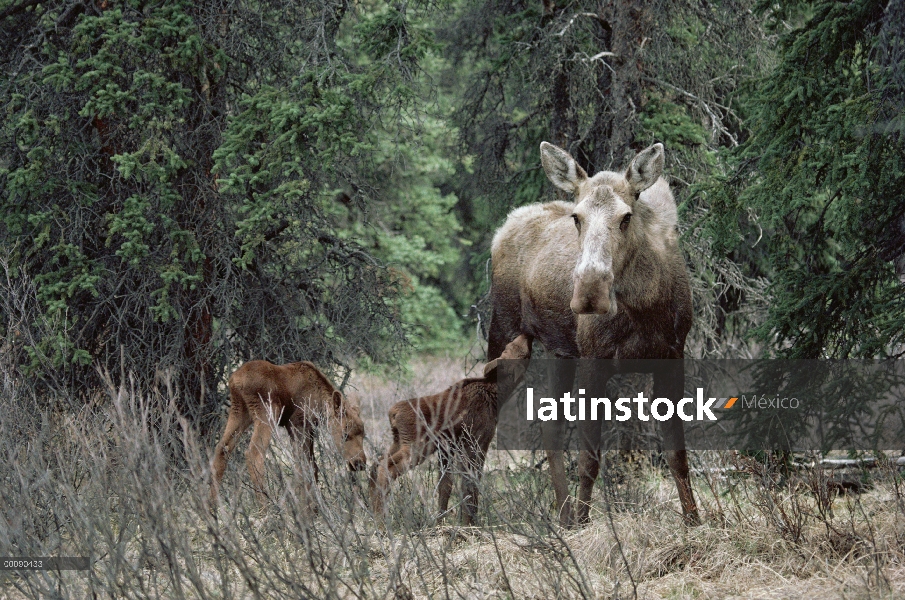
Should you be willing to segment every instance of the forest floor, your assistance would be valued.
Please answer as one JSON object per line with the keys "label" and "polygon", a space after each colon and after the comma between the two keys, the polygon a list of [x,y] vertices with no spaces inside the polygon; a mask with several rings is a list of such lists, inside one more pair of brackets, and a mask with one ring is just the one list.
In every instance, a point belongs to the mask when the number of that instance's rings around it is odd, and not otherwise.
{"label": "forest floor", "polygon": [[[557,523],[545,460],[538,453],[491,451],[482,482],[478,527],[459,527],[455,511],[440,520],[436,510],[437,460],[429,461],[398,480],[388,500],[388,528],[380,528],[366,506],[366,474],[350,474],[323,442],[319,451],[321,471],[316,515],[305,509],[299,468],[285,434],[278,434],[267,462],[271,505],[263,509],[256,505],[240,450],[227,471],[219,507],[212,511],[207,496],[209,448],[184,431],[170,402],[120,386],[103,401],[76,414],[61,415],[34,408],[8,388],[0,403],[5,418],[0,423],[0,556],[91,556],[90,571],[0,572],[0,598],[291,598],[295,597],[390,598],[905,598],[905,492],[900,474],[891,466],[860,474],[865,491],[837,496],[828,493],[829,473],[806,472],[782,478],[754,460],[729,453],[693,457],[694,486],[704,523],[698,527],[683,526],[676,491],[668,472],[646,460],[621,464],[617,476],[600,479],[595,489],[590,526],[563,530]],[[467,374],[463,360],[433,359],[416,362],[407,376],[390,381],[374,375],[353,376],[350,395],[360,402],[368,436],[369,463],[390,445],[386,411],[395,401],[438,392]]]}

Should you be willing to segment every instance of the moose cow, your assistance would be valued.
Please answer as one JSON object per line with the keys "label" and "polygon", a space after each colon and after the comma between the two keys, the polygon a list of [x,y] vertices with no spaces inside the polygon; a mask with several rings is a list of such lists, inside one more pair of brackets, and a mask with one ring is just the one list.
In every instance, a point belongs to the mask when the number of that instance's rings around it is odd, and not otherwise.
{"label": "moose cow", "polygon": [[438,485],[438,507],[441,514],[446,512],[452,488],[451,466],[456,463],[462,472],[463,509],[460,514],[462,525],[473,525],[477,512],[478,487],[488,447],[495,434],[500,405],[497,391],[496,372],[499,359],[530,359],[531,341],[525,336],[520,336],[506,346],[500,357],[484,366],[484,377],[463,379],[439,394],[398,402],[391,407],[388,414],[394,440],[386,454],[372,469],[369,485],[372,508],[378,519],[384,518],[384,502],[391,483],[408,470],[418,465],[437,450],[442,475]]}
{"label": "moose cow", "polygon": [[357,407],[348,402],[316,366],[308,361],[279,365],[261,360],[246,362],[231,375],[228,383],[231,401],[229,415],[221,440],[217,445],[212,462],[213,479],[210,492],[212,506],[216,505],[219,487],[229,458],[242,434],[254,423],[253,434],[246,456],[250,478],[260,505],[266,505],[266,495],[264,487],[264,457],[270,443],[275,423],[286,428],[292,441],[300,444],[304,458],[309,462],[317,482],[318,470],[314,455],[315,428],[324,421],[335,443],[352,471],[362,471],[366,465],[366,456],[363,447],[364,427]]}
{"label": "moose cow", "polygon": [[[661,176],[665,156],[662,144],[654,144],[637,155],[624,173],[602,171],[590,178],[567,151],[543,141],[540,148],[542,166],[553,185],[573,196],[574,202],[557,201],[521,207],[513,211],[495,235],[492,245],[492,315],[489,335],[488,360],[499,356],[508,340],[521,333],[537,339],[557,358],[630,359],[677,359],[659,362],[668,366],[654,372],[654,398],[663,397],[676,401],[683,396],[684,376],[681,363],[686,338],[692,323],[692,303],[688,276],[678,242],[676,205],[667,182]],[[698,515],[690,483],[683,425],[677,414],[661,424],[666,458],[676,483],[686,523],[698,523]],[[591,493],[599,468],[599,422],[585,422],[579,461],[580,486],[577,522],[588,522]],[[562,457],[561,424],[543,431],[561,524],[569,526],[573,524]],[[597,373],[596,386],[604,385],[612,372]],[[571,388],[572,374],[567,374],[565,383]]]}

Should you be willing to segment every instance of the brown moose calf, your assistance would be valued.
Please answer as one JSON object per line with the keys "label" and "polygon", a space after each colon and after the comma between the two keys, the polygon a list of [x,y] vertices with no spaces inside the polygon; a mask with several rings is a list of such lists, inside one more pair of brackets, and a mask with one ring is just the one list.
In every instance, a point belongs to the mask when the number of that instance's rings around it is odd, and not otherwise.
{"label": "brown moose calf", "polygon": [[[378,519],[384,519],[384,502],[391,483],[411,468],[421,463],[436,451],[439,459],[441,474],[438,490],[438,507],[441,515],[446,512],[452,488],[452,468],[456,465],[462,474],[462,510],[460,514],[462,525],[473,525],[477,511],[478,486],[488,447],[495,433],[499,411],[496,377],[497,359],[485,365],[484,377],[461,380],[439,394],[398,402],[391,407],[388,414],[393,436],[392,445],[384,456],[372,469],[369,480],[369,491],[373,510]],[[507,345],[500,359],[530,359],[530,340],[525,336],[520,336]]]}
{"label": "brown moose calf", "polygon": [[[316,481],[318,472],[313,450],[316,426],[326,425],[337,447],[353,472],[363,470],[367,464],[363,447],[364,429],[358,407],[350,404],[315,365],[307,361],[280,365],[261,360],[246,362],[229,379],[231,406],[228,419],[221,439],[216,448],[212,462],[213,479],[210,491],[211,505],[216,506],[219,485],[223,477],[228,459],[242,434],[253,424],[253,435],[246,454],[248,471],[259,502],[266,505],[266,494],[264,490],[264,457],[271,441],[274,426],[278,424],[286,428],[293,442],[300,444],[304,460],[309,463]],[[305,490],[307,495],[310,482],[306,481]]]}

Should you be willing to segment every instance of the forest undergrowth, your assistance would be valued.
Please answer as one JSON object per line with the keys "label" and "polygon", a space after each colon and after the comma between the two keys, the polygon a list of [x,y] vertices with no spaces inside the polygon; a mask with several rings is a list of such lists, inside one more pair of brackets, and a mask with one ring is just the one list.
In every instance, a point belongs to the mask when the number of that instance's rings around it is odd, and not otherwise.
{"label": "forest undergrowth", "polygon": [[[703,518],[701,527],[683,526],[675,488],[667,472],[648,460],[619,466],[618,476],[601,477],[595,490],[592,525],[576,530],[561,529],[552,510],[553,496],[542,455],[491,450],[481,489],[479,527],[457,527],[457,490],[448,516],[436,514],[436,460],[400,478],[390,497],[387,530],[378,527],[366,504],[366,474],[348,472],[323,435],[317,453],[321,470],[314,515],[305,509],[300,493],[306,470],[299,467],[285,432],[277,435],[267,460],[270,505],[262,510],[250,489],[243,455],[247,439],[232,458],[216,509],[208,501],[210,441],[200,440],[177,412],[173,389],[142,390],[108,377],[108,392],[74,412],[38,408],[24,384],[6,376],[0,405],[0,556],[90,556],[89,571],[0,571],[1,598],[636,598],[896,598],[905,595],[905,494],[901,474],[891,465],[859,474],[863,493],[834,495],[829,472],[803,471],[782,475],[756,459],[731,453],[693,455],[694,485]],[[418,361],[402,383],[364,374],[350,380],[350,395],[361,403],[366,428],[369,464],[389,445],[386,409],[400,399],[436,392],[465,375],[462,360],[435,359]]]}

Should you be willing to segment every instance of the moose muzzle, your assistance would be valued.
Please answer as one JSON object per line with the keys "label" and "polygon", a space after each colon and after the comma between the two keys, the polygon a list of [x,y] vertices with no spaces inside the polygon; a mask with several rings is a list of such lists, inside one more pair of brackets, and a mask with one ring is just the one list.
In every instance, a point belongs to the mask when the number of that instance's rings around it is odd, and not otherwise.
{"label": "moose muzzle", "polygon": [[365,470],[367,465],[365,454],[363,452],[348,461],[348,466],[350,471],[356,472]]}
{"label": "moose muzzle", "polygon": [[615,312],[616,305],[613,290],[613,284],[614,278],[612,272],[603,273],[588,270],[575,278],[573,295],[569,306],[574,314],[611,314]]}

